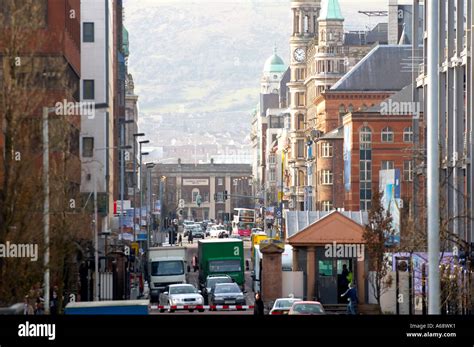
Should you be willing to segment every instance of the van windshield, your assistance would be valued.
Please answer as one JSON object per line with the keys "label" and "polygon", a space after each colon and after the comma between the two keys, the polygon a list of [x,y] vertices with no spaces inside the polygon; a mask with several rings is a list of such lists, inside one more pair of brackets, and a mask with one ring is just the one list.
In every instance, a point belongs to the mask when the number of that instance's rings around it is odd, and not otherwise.
{"label": "van windshield", "polygon": [[169,276],[180,275],[184,274],[184,266],[182,261],[181,261],[175,260],[177,261],[160,261],[152,262],[152,276]]}

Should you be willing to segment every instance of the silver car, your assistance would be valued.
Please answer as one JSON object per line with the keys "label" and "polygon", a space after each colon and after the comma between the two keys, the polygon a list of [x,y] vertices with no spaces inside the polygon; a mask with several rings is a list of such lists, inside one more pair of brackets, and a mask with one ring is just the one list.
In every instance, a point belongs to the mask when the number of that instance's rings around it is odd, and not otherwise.
{"label": "silver car", "polygon": [[[204,304],[204,300],[202,295],[200,293],[193,285],[189,284],[175,284],[173,285],[169,285],[166,291],[160,294],[159,300],[160,306],[169,306],[168,312],[174,312],[173,306],[188,306],[188,311],[193,312],[196,306],[200,306]],[[203,308],[199,308],[198,311],[203,313],[204,309]],[[164,309],[160,309],[160,312],[164,312]]]}

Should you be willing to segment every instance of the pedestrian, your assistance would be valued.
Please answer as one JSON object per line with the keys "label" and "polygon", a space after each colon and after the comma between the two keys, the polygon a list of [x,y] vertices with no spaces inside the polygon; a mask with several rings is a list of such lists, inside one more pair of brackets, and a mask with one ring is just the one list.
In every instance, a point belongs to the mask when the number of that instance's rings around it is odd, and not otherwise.
{"label": "pedestrian", "polygon": [[192,232],[193,231],[189,230],[188,235],[188,244],[191,243],[189,244],[193,244],[193,237]]}
{"label": "pedestrian", "polygon": [[264,304],[259,291],[258,290],[255,294],[254,311],[254,315],[264,315]]}
{"label": "pedestrian", "polygon": [[357,291],[356,287],[352,282],[350,283],[349,284],[348,289],[345,293],[340,296],[342,297],[347,296],[348,298],[347,313],[351,315],[356,315],[357,313],[357,302],[358,304]]}
{"label": "pedestrian", "polygon": [[181,247],[182,245],[182,236],[180,233],[178,237],[178,242]]}
{"label": "pedestrian", "polygon": [[198,266],[198,262],[197,257],[195,254],[192,259],[192,264],[194,273],[195,272],[197,272]]}

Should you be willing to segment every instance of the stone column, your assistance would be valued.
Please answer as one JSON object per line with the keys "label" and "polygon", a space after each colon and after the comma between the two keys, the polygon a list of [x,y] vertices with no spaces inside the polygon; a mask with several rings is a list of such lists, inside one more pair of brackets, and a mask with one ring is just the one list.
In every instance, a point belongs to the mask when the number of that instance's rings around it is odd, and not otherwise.
{"label": "stone column", "polygon": [[292,267],[293,272],[294,271],[298,271],[299,264],[298,260],[299,254],[299,250],[298,248],[294,246],[293,249]]}
{"label": "stone column", "polygon": [[299,16],[299,21],[300,35],[303,35],[304,33],[304,11],[302,10],[300,10],[299,14],[300,18]]}
{"label": "stone column", "polygon": [[260,250],[263,256],[262,263],[262,271],[261,286],[262,298],[266,305],[282,296],[282,264],[281,255],[284,251],[284,244],[280,243],[269,243],[261,246]]}
{"label": "stone column", "polygon": [[307,250],[307,270],[306,268],[307,276],[307,300],[311,301],[314,300],[315,292],[316,276],[315,265],[316,261],[315,256],[315,247],[308,247]]}
{"label": "stone column", "polygon": [[359,303],[364,305],[365,301],[365,295],[366,291],[365,284],[365,261],[358,261],[356,262],[357,270],[357,276],[356,281],[357,279],[357,288]]}

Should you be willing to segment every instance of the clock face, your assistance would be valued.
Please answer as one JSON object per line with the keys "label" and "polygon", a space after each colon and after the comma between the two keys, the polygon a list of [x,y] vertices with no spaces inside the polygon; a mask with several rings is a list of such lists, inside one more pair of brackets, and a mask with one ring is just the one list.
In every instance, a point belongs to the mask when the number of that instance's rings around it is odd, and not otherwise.
{"label": "clock face", "polygon": [[298,62],[303,62],[305,60],[306,54],[305,50],[302,48],[297,48],[294,52],[294,59]]}

